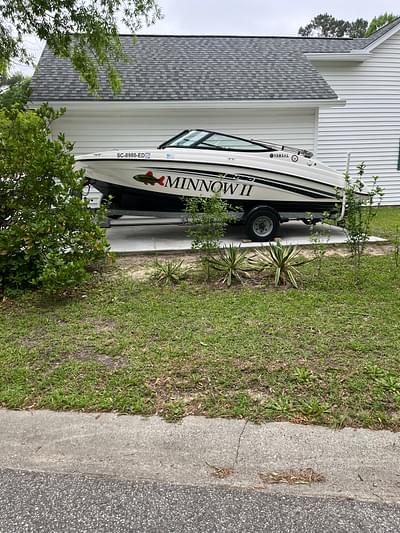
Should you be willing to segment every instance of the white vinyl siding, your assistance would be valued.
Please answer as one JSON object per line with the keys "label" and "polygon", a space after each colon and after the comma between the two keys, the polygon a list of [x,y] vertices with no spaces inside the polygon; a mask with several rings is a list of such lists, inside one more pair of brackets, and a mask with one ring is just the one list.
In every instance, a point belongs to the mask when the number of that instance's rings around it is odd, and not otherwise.
{"label": "white vinyl siding", "polygon": [[400,35],[398,32],[372,51],[371,56],[364,63],[334,62],[315,63],[325,78],[342,100],[346,100],[346,106],[342,108],[326,108],[320,110],[317,157],[340,172],[345,170],[346,154],[351,152],[351,175],[355,174],[357,165],[364,160],[367,166],[365,178],[368,183],[375,174],[380,177],[379,183],[385,190],[383,203],[387,205],[400,204],[400,173],[398,167],[400,132]]}
{"label": "white vinyl siding", "polygon": [[185,110],[133,111],[128,102],[125,111],[111,112],[94,111],[85,113],[74,111],[72,105],[65,116],[55,122],[53,126],[54,135],[60,131],[64,132],[67,138],[75,143],[74,151],[78,154],[88,153],[113,149],[152,148],[185,129],[202,128],[236,135],[251,139],[267,140],[278,143],[294,145],[313,151],[315,136],[315,108],[299,109],[249,110],[217,109]]}

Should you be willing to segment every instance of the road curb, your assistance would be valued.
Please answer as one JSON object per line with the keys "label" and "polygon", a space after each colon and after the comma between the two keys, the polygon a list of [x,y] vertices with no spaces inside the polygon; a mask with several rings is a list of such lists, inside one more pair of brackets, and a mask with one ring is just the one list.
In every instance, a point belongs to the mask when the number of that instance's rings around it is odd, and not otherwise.
{"label": "road curb", "polygon": [[[392,503],[400,503],[400,433],[348,428],[337,430],[316,426],[304,426],[283,422],[279,422],[257,425],[240,420],[214,419],[190,416],[178,423],[170,424],[158,417],[120,416],[110,413],[90,413],[0,410],[0,468],[18,470],[99,475],[128,480],[144,480],[186,485],[237,487],[277,494],[288,494],[335,497]],[[298,472],[309,468],[322,476],[326,481],[313,483],[263,483],[262,474]]]}

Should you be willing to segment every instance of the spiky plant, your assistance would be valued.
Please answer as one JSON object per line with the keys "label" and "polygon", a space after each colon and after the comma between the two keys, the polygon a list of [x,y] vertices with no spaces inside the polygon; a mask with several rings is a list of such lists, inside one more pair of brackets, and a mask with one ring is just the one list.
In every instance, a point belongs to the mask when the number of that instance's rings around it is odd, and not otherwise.
{"label": "spiky plant", "polygon": [[182,267],[183,261],[178,262],[170,260],[160,262],[158,259],[154,263],[152,277],[158,284],[163,285],[169,285],[176,284],[187,277],[188,269]]}
{"label": "spiky plant", "polygon": [[284,247],[279,239],[275,244],[256,251],[256,255],[252,262],[255,268],[261,271],[267,271],[272,270],[274,274],[275,286],[287,285],[288,280],[293,287],[298,288],[298,284],[301,274],[297,267],[310,261],[308,260],[298,260],[300,251],[296,246],[290,245]]}
{"label": "spiky plant", "polygon": [[217,254],[209,258],[208,259],[209,266],[213,269],[223,274],[222,275],[221,281],[229,287],[235,279],[243,284],[243,277],[248,277],[251,268],[247,260],[246,251],[232,245],[230,245],[219,250]]}

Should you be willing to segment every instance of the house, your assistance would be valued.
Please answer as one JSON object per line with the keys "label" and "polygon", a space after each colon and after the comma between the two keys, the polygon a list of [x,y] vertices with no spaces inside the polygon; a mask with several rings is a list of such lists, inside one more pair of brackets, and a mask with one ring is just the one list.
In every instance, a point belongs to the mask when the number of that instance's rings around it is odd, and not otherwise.
{"label": "house", "polygon": [[105,75],[101,74],[101,89],[98,96],[90,95],[68,61],[56,58],[46,46],[31,84],[33,106],[45,101],[54,107],[66,106],[68,112],[54,124],[54,135],[63,130],[69,139],[75,142],[75,151],[79,154],[115,148],[125,149],[155,146],[185,128],[203,128],[310,149],[320,159],[342,173],[345,168],[347,153],[351,152],[351,173],[362,160],[367,164],[366,181],[376,174],[385,190],[384,203],[388,205],[400,204],[400,170],[399,153],[400,131],[400,18],[367,38],[345,39],[286,37],[140,35],[134,45],[130,36],[121,36],[124,48],[131,61],[117,66],[124,84],[119,94],[113,95],[106,82]]}

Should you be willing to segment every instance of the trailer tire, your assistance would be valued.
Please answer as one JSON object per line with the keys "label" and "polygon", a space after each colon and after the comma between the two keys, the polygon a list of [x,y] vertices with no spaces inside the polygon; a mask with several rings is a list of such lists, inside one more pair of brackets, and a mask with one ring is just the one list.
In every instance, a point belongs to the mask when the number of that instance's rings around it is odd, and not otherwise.
{"label": "trailer tire", "polygon": [[253,213],[250,214],[245,224],[246,233],[252,241],[263,242],[272,240],[276,235],[279,229],[280,223],[279,215],[269,208],[257,208]]}

